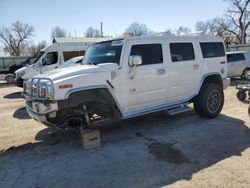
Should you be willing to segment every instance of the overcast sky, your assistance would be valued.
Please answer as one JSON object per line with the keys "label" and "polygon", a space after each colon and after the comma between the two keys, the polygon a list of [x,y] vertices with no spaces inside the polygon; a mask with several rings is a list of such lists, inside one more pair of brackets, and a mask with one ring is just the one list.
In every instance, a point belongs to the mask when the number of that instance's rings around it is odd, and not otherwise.
{"label": "overcast sky", "polygon": [[146,24],[151,29],[154,31],[161,32],[169,28],[173,29],[182,26],[186,26],[193,28],[197,21],[210,19],[218,16],[222,16],[226,9],[227,5],[223,0],[211,0],[207,1],[203,0],[176,0],[172,1],[168,0],[126,0],[124,1],[114,0],[48,0],[0,0],[0,26],[3,25],[8,26],[12,23],[18,20],[31,25],[35,27],[35,35],[33,39],[35,42],[43,40],[50,41],[50,35],[52,27],[59,26],[65,29],[73,35],[82,36],[89,26],[99,28],[101,20],[103,23],[104,34],[116,36],[121,35],[130,24],[135,21]]}

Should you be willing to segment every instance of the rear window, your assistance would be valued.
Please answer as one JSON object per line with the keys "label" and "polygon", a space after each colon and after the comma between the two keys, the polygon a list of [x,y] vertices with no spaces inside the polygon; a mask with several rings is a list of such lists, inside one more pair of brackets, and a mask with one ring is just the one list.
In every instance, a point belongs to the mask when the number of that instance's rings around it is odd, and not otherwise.
{"label": "rear window", "polygon": [[163,63],[162,46],[161,44],[142,44],[138,45],[133,45],[131,49],[130,55],[140,55],[142,58],[142,65],[146,65],[153,64]]}
{"label": "rear window", "polygon": [[240,53],[238,54],[227,54],[227,62],[230,63],[230,62],[243,61],[245,60],[245,58],[244,54]]}
{"label": "rear window", "polygon": [[193,47],[193,44],[191,43],[171,43],[170,46],[171,56],[172,62],[185,61],[192,60],[196,59],[195,58]]}
{"label": "rear window", "polygon": [[224,57],[225,55],[225,53],[224,44],[220,42],[210,42],[208,43],[200,43],[201,48],[203,56],[203,58],[207,58]]}

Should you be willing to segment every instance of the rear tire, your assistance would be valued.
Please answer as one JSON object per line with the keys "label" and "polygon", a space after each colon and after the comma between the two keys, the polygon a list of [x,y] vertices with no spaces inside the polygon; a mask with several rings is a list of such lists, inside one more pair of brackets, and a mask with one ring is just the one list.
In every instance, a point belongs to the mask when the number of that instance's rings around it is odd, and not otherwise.
{"label": "rear tire", "polygon": [[237,97],[239,101],[244,101],[245,100],[247,96],[245,92],[243,91],[238,91],[237,93]]}
{"label": "rear tire", "polygon": [[224,103],[224,94],[222,86],[218,84],[212,83],[205,83],[202,87],[197,97],[195,98],[194,103],[194,109],[198,115],[199,115],[204,118],[213,118],[217,117],[220,113],[223,107]]}

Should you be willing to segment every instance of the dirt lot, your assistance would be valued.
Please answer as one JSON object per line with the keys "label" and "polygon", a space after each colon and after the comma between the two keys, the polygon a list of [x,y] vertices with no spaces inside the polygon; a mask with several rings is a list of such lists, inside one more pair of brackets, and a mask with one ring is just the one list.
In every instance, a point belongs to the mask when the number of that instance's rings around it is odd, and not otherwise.
{"label": "dirt lot", "polygon": [[232,86],[225,91],[225,104],[222,114],[216,119],[210,120],[202,119],[193,112],[186,113],[172,117],[162,113],[154,114],[107,125],[101,127],[102,147],[94,150],[84,151],[80,150],[78,134],[74,131],[55,130],[47,128],[41,124],[29,118],[24,107],[24,101],[19,94],[21,90],[15,87],[3,86],[0,91],[0,187],[33,187],[121,187],[160,187],[164,186],[175,187],[250,187],[250,120],[247,113],[248,104],[238,102],[236,98],[236,90]]}

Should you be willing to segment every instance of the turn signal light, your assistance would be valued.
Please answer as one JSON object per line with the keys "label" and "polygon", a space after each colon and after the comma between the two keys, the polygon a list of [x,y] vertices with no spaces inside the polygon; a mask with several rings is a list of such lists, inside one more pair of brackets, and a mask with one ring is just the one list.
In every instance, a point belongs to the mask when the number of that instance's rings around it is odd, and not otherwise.
{"label": "turn signal light", "polygon": [[71,84],[67,84],[65,85],[59,85],[59,89],[61,89],[72,88],[74,86]]}

